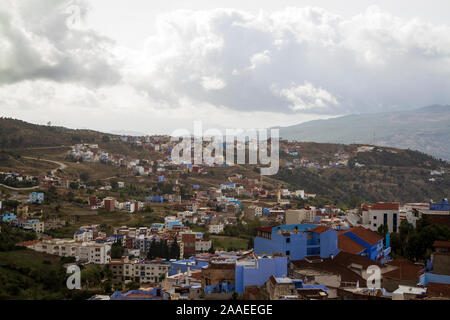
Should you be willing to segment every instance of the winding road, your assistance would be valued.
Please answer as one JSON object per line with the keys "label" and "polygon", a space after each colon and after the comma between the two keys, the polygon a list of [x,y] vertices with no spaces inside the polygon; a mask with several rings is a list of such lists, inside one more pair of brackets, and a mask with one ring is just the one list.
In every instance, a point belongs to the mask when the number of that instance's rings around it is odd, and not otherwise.
{"label": "winding road", "polygon": [[[62,170],[68,167],[67,166],[67,165],[61,162],[55,161],[54,160],[42,159],[31,157],[27,157],[23,156],[22,158],[31,160],[44,161],[52,163],[58,165],[58,168],[55,169],[51,171],[51,173],[53,176],[58,169]],[[0,183],[0,186],[4,187],[11,190],[18,191],[23,191],[32,190],[40,188],[39,184],[38,186],[22,188],[17,188],[8,186]]]}

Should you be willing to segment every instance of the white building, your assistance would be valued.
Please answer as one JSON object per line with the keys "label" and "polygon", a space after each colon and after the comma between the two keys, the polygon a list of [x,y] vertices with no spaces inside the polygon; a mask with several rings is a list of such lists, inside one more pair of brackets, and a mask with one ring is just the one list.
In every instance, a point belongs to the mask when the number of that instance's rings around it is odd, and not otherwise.
{"label": "white building", "polygon": [[297,210],[286,210],[285,217],[285,224],[296,224],[312,222],[315,220],[316,214],[316,210],[314,209],[301,209]]}
{"label": "white building", "polygon": [[381,225],[386,224],[388,227],[388,233],[398,232],[400,222],[399,215],[399,203],[382,203],[380,202],[370,206],[368,211],[363,211],[362,215],[363,221],[363,225],[367,226],[371,230],[376,232]]}
{"label": "white building", "polygon": [[25,246],[33,250],[49,254],[68,257],[72,256],[78,260],[96,264],[107,264],[110,260],[111,245],[108,243],[84,242],[78,242],[72,239],[47,239],[49,240],[36,241],[32,241],[28,243],[24,243]]}
{"label": "white building", "polygon": [[219,224],[215,225],[209,225],[209,229],[208,227],[209,233],[214,234],[218,234],[222,232],[223,232],[224,226],[223,224]]}
{"label": "white building", "polygon": [[212,246],[212,242],[211,240],[197,239],[195,242],[195,251],[198,252],[204,252],[208,251],[211,247]]}

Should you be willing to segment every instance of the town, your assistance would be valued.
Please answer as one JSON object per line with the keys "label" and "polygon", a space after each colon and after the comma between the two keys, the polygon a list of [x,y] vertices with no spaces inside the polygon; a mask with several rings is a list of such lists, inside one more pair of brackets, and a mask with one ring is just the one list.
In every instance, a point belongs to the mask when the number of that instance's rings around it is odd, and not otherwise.
{"label": "town", "polygon": [[[94,143],[82,143],[73,145],[59,157],[52,160],[28,157],[29,161],[52,162],[59,167],[34,177],[17,172],[1,172],[2,190],[0,194],[1,234],[17,232],[26,235],[13,246],[45,255],[60,257],[65,269],[76,266],[81,269],[81,290],[88,300],[220,300],[229,299],[258,300],[377,299],[382,300],[449,299],[450,277],[450,205],[447,199],[419,203],[401,202],[364,202],[345,205],[321,202],[322,195],[301,189],[290,189],[291,185],[258,174],[255,166],[242,167],[228,164],[174,164],[169,160],[173,145],[168,136],[116,137],[118,143],[149,152],[153,156],[146,158],[131,157],[124,154],[107,152]],[[289,171],[299,167],[309,170],[338,170],[351,164],[365,166],[353,160],[355,155],[367,152],[383,152],[374,147],[364,146],[333,152],[329,158],[308,158],[301,144],[282,140],[280,145],[282,157],[281,166]],[[111,176],[101,179],[93,179],[88,171],[79,173],[77,180],[70,174],[71,166],[95,166],[97,171],[107,170]],[[380,275],[379,284],[371,280],[371,268],[378,268]],[[447,174],[444,168],[432,171],[429,175],[438,178]],[[114,143],[109,136],[103,136],[103,143]],[[236,142],[236,149],[247,147]]]}

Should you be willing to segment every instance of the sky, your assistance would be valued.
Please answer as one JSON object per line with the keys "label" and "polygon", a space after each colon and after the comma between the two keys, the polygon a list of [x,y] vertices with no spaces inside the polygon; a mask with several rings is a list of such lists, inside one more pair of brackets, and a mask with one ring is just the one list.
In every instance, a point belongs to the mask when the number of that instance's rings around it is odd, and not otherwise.
{"label": "sky", "polygon": [[41,124],[51,123],[72,128],[86,128],[109,132],[130,131],[148,134],[170,133],[179,128],[192,128],[194,121],[202,121],[205,128],[259,128],[291,125],[315,119],[324,119],[343,115],[413,109],[428,105],[450,104],[450,2],[446,0],[415,1],[323,0],[258,0],[192,0],[149,1],[145,0],[2,0],[0,7],[0,115]]}

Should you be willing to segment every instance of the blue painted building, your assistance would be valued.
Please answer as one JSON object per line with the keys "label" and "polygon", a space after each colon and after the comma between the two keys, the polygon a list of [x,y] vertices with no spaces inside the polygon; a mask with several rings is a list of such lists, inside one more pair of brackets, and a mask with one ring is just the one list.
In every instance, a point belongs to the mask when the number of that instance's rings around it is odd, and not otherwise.
{"label": "blue painted building", "polygon": [[357,252],[352,252],[349,247],[354,247],[347,241],[340,236],[339,243],[339,248],[343,251],[364,256],[374,261],[387,263],[390,259],[389,255],[391,251],[391,247],[384,247],[383,242],[383,237],[371,230],[360,226],[349,229],[342,234],[360,246]]}
{"label": "blue painted building", "polygon": [[191,257],[188,259],[183,259],[175,261],[170,262],[171,266],[168,272],[169,272],[169,276],[180,273],[184,273],[188,271],[188,267],[191,270],[198,270],[206,266],[208,266],[208,259],[203,258],[199,257]]}
{"label": "blue painted building", "polygon": [[443,199],[441,202],[435,203],[431,203],[429,207],[430,210],[435,211],[450,211],[450,205],[447,199]]}
{"label": "blue painted building", "polygon": [[7,221],[12,219],[16,219],[18,217],[15,214],[11,213],[7,213],[3,215],[2,216],[2,220],[3,222],[7,222]]}
{"label": "blue painted building", "polygon": [[287,265],[288,261],[286,256],[254,256],[249,259],[242,260],[236,262],[235,275],[235,292],[243,294],[246,286],[262,286],[269,279],[272,274],[275,277],[287,277]]}
{"label": "blue painted building", "polygon": [[301,260],[308,256],[319,256],[323,258],[327,258],[331,255],[337,255],[340,251],[338,248],[338,232],[325,226],[318,226],[314,224],[294,224],[292,225],[284,225],[273,227],[261,228],[257,229],[257,235],[254,241],[254,252],[257,254],[267,254],[280,253],[287,256],[291,260]]}
{"label": "blue painted building", "polygon": [[147,197],[146,198],[146,202],[149,203],[149,202],[156,203],[163,203],[164,201],[163,196],[149,196]]}

